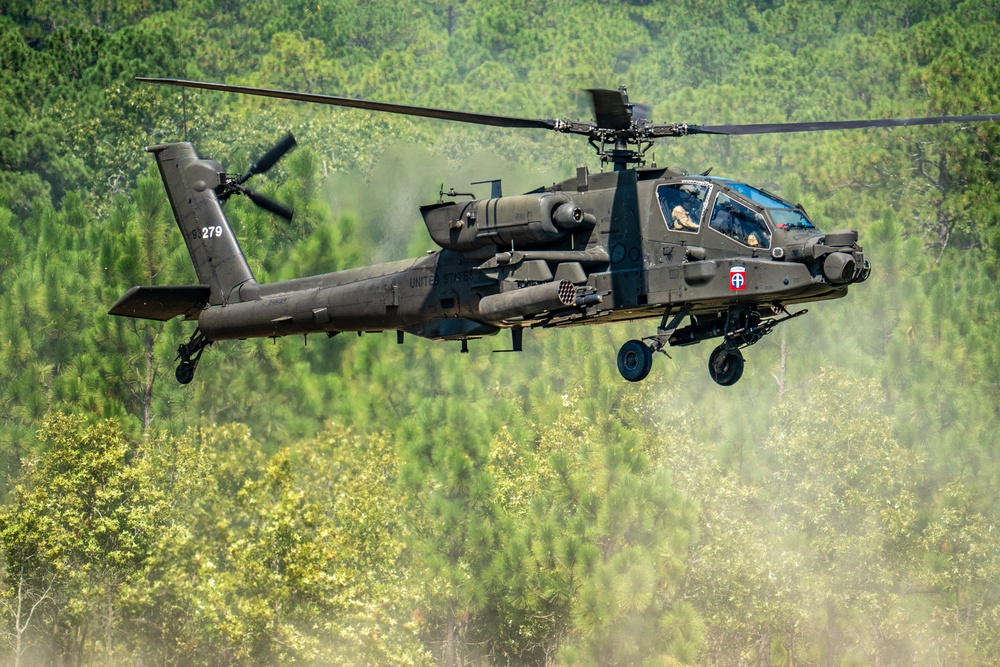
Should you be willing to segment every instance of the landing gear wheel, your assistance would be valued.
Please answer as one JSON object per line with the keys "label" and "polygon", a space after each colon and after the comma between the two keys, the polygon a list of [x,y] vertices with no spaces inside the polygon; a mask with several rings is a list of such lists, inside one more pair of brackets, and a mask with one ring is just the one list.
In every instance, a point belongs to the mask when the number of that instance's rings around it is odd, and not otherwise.
{"label": "landing gear wheel", "polygon": [[182,361],[178,366],[175,373],[175,377],[180,384],[185,385],[190,383],[194,377],[195,367],[194,363],[187,361]]}
{"label": "landing gear wheel", "polygon": [[190,340],[185,344],[181,344],[178,348],[177,358],[180,362],[175,372],[175,377],[180,384],[185,385],[191,382],[194,376],[199,361],[204,349],[213,343],[197,328]]}
{"label": "landing gear wheel", "polygon": [[617,356],[618,369],[623,378],[631,382],[637,382],[642,380],[649,374],[652,364],[652,349],[641,341],[633,339],[625,343],[620,349]]}
{"label": "landing gear wheel", "polygon": [[720,345],[711,353],[708,366],[710,375],[715,382],[722,386],[730,386],[736,383],[742,375],[744,368],[744,358],[739,350]]}

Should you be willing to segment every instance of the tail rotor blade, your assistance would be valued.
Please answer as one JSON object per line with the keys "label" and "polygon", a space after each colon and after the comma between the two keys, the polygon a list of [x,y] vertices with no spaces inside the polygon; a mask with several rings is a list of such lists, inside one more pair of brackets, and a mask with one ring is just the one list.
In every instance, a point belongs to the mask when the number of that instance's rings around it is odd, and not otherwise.
{"label": "tail rotor blade", "polygon": [[288,221],[292,220],[294,211],[273,199],[248,188],[244,188],[243,191],[251,200],[256,205],[263,209],[283,218]]}
{"label": "tail rotor blade", "polygon": [[275,165],[283,156],[296,147],[296,142],[292,134],[288,133],[279,142],[260,158],[251,165],[250,170],[237,181],[241,184],[254,175],[265,173]]}

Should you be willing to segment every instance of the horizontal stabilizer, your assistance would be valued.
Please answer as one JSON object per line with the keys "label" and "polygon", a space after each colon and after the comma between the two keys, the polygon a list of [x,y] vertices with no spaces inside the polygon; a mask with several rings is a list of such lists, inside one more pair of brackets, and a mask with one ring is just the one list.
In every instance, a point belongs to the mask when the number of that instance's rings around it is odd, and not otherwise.
{"label": "horizontal stabilizer", "polygon": [[178,286],[137,286],[130,289],[110,310],[108,314],[129,317],[165,321],[184,314],[187,319],[195,319],[199,310],[209,301],[210,287],[206,285],[180,285]]}

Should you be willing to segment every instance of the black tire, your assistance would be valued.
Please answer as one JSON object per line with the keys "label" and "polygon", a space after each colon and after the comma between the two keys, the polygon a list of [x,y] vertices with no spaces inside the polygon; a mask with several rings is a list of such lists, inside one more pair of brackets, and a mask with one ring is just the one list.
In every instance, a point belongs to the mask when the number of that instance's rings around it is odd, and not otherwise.
{"label": "black tire", "polygon": [[178,366],[175,373],[175,377],[180,384],[185,385],[191,382],[194,376],[195,368],[191,362],[187,361],[182,361]]}
{"label": "black tire", "polygon": [[710,355],[708,367],[710,375],[715,382],[722,386],[730,386],[734,384],[741,378],[744,368],[744,359],[739,349],[732,349],[719,346]]}
{"label": "black tire", "polygon": [[633,339],[625,343],[620,349],[617,356],[618,369],[623,378],[631,382],[637,382],[646,378],[652,368],[652,349],[641,341]]}

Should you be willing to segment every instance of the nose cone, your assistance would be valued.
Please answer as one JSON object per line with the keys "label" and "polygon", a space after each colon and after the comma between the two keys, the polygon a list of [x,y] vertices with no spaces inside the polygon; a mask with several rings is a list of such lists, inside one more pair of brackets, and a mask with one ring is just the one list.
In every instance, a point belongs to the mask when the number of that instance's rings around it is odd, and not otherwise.
{"label": "nose cone", "polygon": [[840,284],[851,282],[854,278],[857,268],[857,264],[853,255],[845,252],[835,252],[827,255],[823,263],[823,271],[824,275],[831,283]]}
{"label": "nose cone", "polygon": [[858,244],[858,232],[852,229],[828,232],[822,240],[822,246],[827,254],[823,260],[823,274],[832,284],[860,283],[868,279],[871,271],[870,263],[864,256],[862,249]]}
{"label": "nose cone", "polygon": [[814,276],[821,276],[828,283],[834,285],[844,285],[863,282],[870,277],[871,267],[858,243],[858,234],[856,230],[841,230],[824,234],[812,230],[807,234],[791,230],[784,232],[784,240],[790,243],[783,250],[783,257],[808,264]]}

